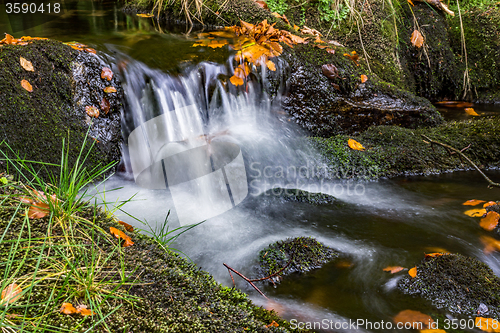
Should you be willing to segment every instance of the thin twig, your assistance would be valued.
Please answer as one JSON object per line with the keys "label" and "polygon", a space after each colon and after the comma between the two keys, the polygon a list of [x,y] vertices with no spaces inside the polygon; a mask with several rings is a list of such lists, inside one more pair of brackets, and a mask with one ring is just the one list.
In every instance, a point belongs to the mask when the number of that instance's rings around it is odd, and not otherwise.
{"label": "thin twig", "polygon": [[[238,275],[246,281],[257,291],[264,297],[267,299],[268,299],[266,295],[256,286],[252,283],[252,281],[245,276],[229,266],[227,264],[223,263],[224,266],[230,271],[232,271]],[[233,281],[234,283],[234,280]]]}
{"label": "thin twig", "polygon": [[500,188],[500,183],[496,183],[492,181],[489,177],[485,175],[483,171],[479,169],[479,167],[462,152],[470,147],[470,145],[461,150],[459,150],[451,146],[431,139],[425,135],[421,134],[423,138],[427,140],[431,145],[434,144],[439,145],[445,148],[448,152],[452,151],[456,153],[461,157],[462,157],[481,174],[486,180],[489,183],[488,188],[492,189],[490,188],[496,187]]}

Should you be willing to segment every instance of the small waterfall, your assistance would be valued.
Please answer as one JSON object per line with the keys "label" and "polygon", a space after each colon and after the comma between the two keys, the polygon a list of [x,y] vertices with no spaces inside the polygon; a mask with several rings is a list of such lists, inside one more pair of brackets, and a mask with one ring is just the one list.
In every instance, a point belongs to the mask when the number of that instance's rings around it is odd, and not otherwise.
{"label": "small waterfall", "polygon": [[316,165],[318,159],[303,138],[304,134],[288,118],[280,109],[280,92],[284,90],[287,65],[281,59],[275,60],[277,69],[268,81],[265,66],[253,69],[245,85],[237,87],[228,82],[233,72],[231,57],[226,65],[210,63],[202,63],[185,71],[183,75],[173,76],[147,67],[139,62],[129,61],[122,73],[126,99],[126,111],[122,118],[124,138],[128,144],[124,149],[130,172],[139,186],[151,189],[170,189],[179,220],[182,225],[199,222],[229,210],[242,201],[249,194],[256,194],[273,187],[300,187],[298,171]]}

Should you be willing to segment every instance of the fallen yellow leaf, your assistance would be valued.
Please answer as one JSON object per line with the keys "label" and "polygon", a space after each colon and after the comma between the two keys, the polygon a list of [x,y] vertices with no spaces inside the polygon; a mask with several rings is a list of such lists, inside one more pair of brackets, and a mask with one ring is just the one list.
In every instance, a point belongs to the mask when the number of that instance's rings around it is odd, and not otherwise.
{"label": "fallen yellow leaf", "polygon": [[73,314],[77,312],[77,309],[70,303],[63,303],[60,309],[60,312],[68,315]]}
{"label": "fallen yellow leaf", "polygon": [[474,116],[479,116],[479,114],[472,108],[466,108],[464,109],[467,114]]}
{"label": "fallen yellow leaf", "polygon": [[463,205],[475,206],[486,201],[482,200],[480,200],[472,199],[467,201],[462,204]]}
{"label": "fallen yellow leaf", "polygon": [[21,82],[21,86],[26,90],[29,92],[32,92],[33,90],[32,86],[31,85],[27,80],[23,79]]}
{"label": "fallen yellow leaf", "polygon": [[487,213],[487,215],[483,218],[482,218],[480,222],[480,226],[484,229],[490,231],[494,230],[495,228],[498,224],[500,218],[500,214],[494,211],[491,211]]}
{"label": "fallen yellow leaf", "polygon": [[366,149],[358,142],[352,139],[349,139],[348,141],[348,145],[351,149],[356,150],[362,151]]}
{"label": "fallen yellow leaf", "polygon": [[22,57],[20,57],[20,63],[23,68],[27,71],[34,71],[34,68],[31,62],[26,59]]}
{"label": "fallen yellow leaf", "polygon": [[471,209],[464,212],[464,214],[469,216],[472,217],[482,217],[485,213],[486,215],[486,209],[482,208],[483,209]]}

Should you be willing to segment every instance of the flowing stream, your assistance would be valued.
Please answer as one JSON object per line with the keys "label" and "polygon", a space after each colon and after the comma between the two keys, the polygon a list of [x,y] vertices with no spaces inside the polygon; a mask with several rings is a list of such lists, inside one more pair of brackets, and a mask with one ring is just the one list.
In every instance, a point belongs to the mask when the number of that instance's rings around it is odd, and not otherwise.
{"label": "flowing stream", "polygon": [[[148,226],[117,210],[117,215],[123,220],[146,230],[160,228],[169,212],[168,223],[169,229],[206,220],[179,237],[171,246],[181,251],[200,267],[208,271],[222,284],[231,285],[231,278],[221,263],[226,263],[249,277],[256,277],[258,252],[274,241],[297,236],[312,236],[342,253],[340,258],[309,274],[292,276],[275,287],[263,283],[258,285],[272,301],[266,301],[241,279],[235,283],[258,304],[274,308],[286,318],[302,321],[332,320],[338,322],[362,319],[373,322],[388,321],[401,310],[410,309],[432,314],[440,312],[428,302],[402,294],[395,286],[404,273],[392,275],[381,270],[385,267],[398,265],[409,268],[420,262],[425,252],[450,251],[477,258],[490,266],[496,274],[500,275],[500,254],[485,255],[479,237],[488,233],[479,227],[478,220],[464,215],[461,203],[469,199],[498,200],[496,192],[487,190],[485,181],[476,173],[458,172],[436,176],[419,176],[360,183],[330,181],[328,167],[304,138],[305,134],[280,111],[279,96],[271,98],[266,69],[252,69],[253,82],[245,88],[236,88],[226,82],[232,74],[232,54],[228,49],[214,50],[192,47],[192,36],[163,31],[153,20],[126,16],[111,2],[80,2],[66,17],[26,30],[22,34],[83,42],[128,62],[122,74],[126,95],[126,111],[123,118],[124,132],[129,141],[125,154],[127,173],[114,176],[100,188],[108,191],[101,198],[108,209],[132,197],[121,209],[150,225]],[[334,195],[338,203],[319,205],[284,201],[280,196],[266,195],[265,190],[273,187],[302,189]],[[276,58],[277,72],[271,75],[278,91],[285,88],[287,65]],[[137,143],[130,144],[130,137],[136,128],[140,130]],[[488,174],[494,179],[500,179],[500,172],[492,171]],[[7,21],[0,15],[0,28],[6,28]],[[491,108],[488,113],[499,114],[500,109]],[[143,188],[137,185],[136,180],[142,181]]]}

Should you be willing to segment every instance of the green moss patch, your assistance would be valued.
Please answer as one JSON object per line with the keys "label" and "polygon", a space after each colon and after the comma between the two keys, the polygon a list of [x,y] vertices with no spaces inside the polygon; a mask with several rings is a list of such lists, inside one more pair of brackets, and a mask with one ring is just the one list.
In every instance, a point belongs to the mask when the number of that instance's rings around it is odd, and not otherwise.
{"label": "green moss patch", "polygon": [[324,245],[311,237],[296,237],[273,243],[259,253],[259,261],[264,276],[269,276],[278,272],[285,267],[287,267],[277,275],[272,278],[274,282],[278,282],[285,276],[295,273],[304,273],[314,269],[319,268],[324,264],[333,259],[338,257],[338,253],[334,250]]}
{"label": "green moss patch", "polygon": [[400,281],[399,288],[407,294],[418,295],[433,302],[436,307],[445,309],[451,313],[472,316],[480,315],[496,319],[500,318],[500,280],[487,265],[474,258],[465,257],[459,254],[451,254],[423,260],[417,267],[417,276],[413,278],[407,276]]}

